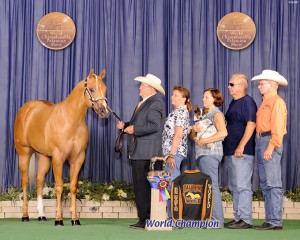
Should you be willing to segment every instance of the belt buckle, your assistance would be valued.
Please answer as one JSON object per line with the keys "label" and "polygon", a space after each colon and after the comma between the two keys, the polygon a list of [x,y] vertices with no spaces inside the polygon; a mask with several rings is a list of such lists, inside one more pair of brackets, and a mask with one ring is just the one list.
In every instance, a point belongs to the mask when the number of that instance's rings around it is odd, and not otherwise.
{"label": "belt buckle", "polygon": [[261,138],[262,137],[261,132],[257,132],[256,134],[256,138]]}

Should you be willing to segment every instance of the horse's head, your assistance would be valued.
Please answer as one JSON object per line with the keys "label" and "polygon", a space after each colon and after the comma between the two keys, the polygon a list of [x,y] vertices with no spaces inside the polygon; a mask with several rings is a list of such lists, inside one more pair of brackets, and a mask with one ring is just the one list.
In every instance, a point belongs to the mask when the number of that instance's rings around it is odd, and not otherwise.
{"label": "horse's head", "polygon": [[99,75],[94,74],[94,70],[92,69],[89,74],[87,78],[85,80],[84,92],[86,96],[86,100],[89,107],[92,107],[95,112],[102,118],[108,118],[109,115],[111,111],[107,103],[106,95],[106,91],[107,89],[105,83],[103,82],[103,78],[104,78],[106,74],[106,70],[104,68]]}

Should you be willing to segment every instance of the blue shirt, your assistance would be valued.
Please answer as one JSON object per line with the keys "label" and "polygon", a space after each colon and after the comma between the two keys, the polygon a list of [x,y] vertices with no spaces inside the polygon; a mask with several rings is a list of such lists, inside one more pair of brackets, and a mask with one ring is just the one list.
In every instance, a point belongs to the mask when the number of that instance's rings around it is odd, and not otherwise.
{"label": "blue shirt", "polygon": [[[227,156],[234,155],[235,150],[237,147],[244,134],[245,129],[248,121],[256,122],[256,115],[257,107],[255,101],[249,95],[245,95],[245,96],[241,98],[236,100],[232,100],[226,113],[225,117],[227,124],[227,128],[228,134],[223,143],[224,155]],[[244,150],[244,154],[254,156],[255,152],[255,132],[249,140],[245,146]]]}

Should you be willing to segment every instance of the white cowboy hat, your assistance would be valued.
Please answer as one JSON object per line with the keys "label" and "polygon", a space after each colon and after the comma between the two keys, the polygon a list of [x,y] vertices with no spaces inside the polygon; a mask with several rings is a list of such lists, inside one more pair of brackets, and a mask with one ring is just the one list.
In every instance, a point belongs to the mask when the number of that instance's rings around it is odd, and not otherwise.
{"label": "white cowboy hat", "polygon": [[277,82],[280,85],[287,86],[288,84],[287,80],[281,75],[277,72],[272,70],[267,70],[269,69],[262,71],[262,74],[256,76],[251,79],[251,81],[256,80],[269,80]]}
{"label": "white cowboy hat", "polygon": [[151,74],[147,74],[144,78],[144,76],[139,76],[134,79],[134,80],[145,83],[153,87],[154,88],[163,95],[165,95],[165,91],[161,85],[161,80],[157,77]]}

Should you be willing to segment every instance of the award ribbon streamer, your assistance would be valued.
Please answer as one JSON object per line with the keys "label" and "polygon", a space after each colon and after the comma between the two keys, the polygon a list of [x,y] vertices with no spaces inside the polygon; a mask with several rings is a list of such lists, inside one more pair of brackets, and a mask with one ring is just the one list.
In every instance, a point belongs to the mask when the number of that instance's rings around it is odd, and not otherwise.
{"label": "award ribbon streamer", "polygon": [[170,177],[166,176],[162,178],[161,178],[158,176],[154,176],[154,178],[156,182],[151,182],[149,181],[151,188],[158,189],[159,189],[159,202],[166,201],[171,198],[170,197],[169,192],[168,193],[167,186],[168,186]]}

